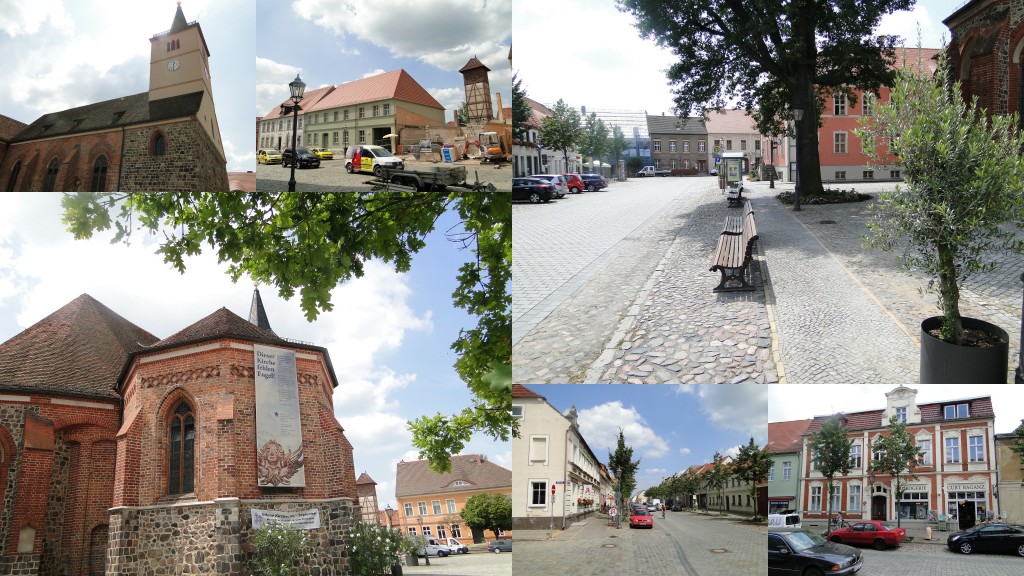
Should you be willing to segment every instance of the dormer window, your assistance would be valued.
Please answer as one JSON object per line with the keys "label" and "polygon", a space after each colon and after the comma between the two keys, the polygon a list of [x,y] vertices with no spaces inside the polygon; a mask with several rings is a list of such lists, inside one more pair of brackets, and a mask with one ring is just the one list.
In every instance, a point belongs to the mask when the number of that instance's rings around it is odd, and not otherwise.
{"label": "dormer window", "polygon": [[71,130],[77,129],[80,125],[84,122],[85,118],[81,118],[77,119],[74,119],[72,123]]}
{"label": "dormer window", "polygon": [[963,418],[968,418],[969,414],[968,403],[961,403],[959,404],[953,404],[944,406],[944,416],[947,420]]}
{"label": "dormer window", "polygon": [[907,422],[907,407],[899,407],[895,409],[896,417],[898,422]]}
{"label": "dormer window", "polygon": [[113,113],[111,124],[115,124],[120,121],[123,116],[125,113],[125,111],[118,111]]}
{"label": "dormer window", "polygon": [[461,480],[458,480],[452,483],[453,488],[454,487],[458,487],[469,486],[469,483],[465,481]]}

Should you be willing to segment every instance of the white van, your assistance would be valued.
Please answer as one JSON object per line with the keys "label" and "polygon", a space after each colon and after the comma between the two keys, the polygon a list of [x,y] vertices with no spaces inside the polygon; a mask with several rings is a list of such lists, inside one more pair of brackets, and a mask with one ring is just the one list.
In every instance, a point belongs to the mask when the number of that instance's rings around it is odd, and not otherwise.
{"label": "white van", "polygon": [[404,162],[382,146],[368,145],[354,145],[347,148],[345,156],[345,167],[347,172],[351,173],[355,171],[374,173],[378,177],[382,175],[383,168],[398,169],[404,169]]}
{"label": "white van", "polygon": [[449,550],[451,554],[464,554],[469,552],[468,547],[462,544],[455,538],[438,538],[428,537],[428,544],[438,546]]}
{"label": "white van", "polygon": [[768,519],[768,526],[770,531],[794,530],[802,528],[802,521],[799,515],[794,512],[788,510],[777,514],[769,514]]}

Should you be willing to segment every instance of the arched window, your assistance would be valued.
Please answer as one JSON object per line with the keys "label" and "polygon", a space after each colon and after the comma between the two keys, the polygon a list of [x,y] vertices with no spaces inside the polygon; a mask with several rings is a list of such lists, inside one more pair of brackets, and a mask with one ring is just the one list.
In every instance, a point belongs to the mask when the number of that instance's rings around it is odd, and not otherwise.
{"label": "arched window", "polygon": [[194,491],[194,455],[195,421],[193,411],[185,402],[181,402],[174,411],[169,427],[169,494],[186,494]]}
{"label": "arched window", "polygon": [[8,191],[15,191],[15,187],[20,170],[21,166],[21,161],[17,161],[13,166],[11,175],[8,183],[6,189]]}
{"label": "arched window", "polygon": [[60,161],[55,157],[48,165],[43,187],[43,191],[50,192],[54,190],[56,179],[59,169]]}
{"label": "arched window", "polygon": [[165,149],[166,143],[163,134],[158,133],[154,138],[153,143],[153,154],[157,156],[161,156],[165,154]]}
{"label": "arched window", "polygon": [[92,175],[92,179],[90,191],[97,192],[105,191],[108,163],[106,157],[101,155],[94,164]]}

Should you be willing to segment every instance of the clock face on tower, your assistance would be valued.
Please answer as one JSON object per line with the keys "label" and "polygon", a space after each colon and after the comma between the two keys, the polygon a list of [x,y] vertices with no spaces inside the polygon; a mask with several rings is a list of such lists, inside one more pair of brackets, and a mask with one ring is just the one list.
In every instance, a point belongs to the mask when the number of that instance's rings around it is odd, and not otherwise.
{"label": "clock face on tower", "polygon": [[179,60],[175,59],[170,61],[167,65],[167,69],[172,72],[177,70],[180,66],[180,64]]}

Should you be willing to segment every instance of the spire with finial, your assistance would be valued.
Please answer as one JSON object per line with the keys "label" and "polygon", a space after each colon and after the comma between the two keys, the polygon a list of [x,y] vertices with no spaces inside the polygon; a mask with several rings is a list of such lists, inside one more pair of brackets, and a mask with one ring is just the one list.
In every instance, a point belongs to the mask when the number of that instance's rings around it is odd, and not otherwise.
{"label": "spire with finial", "polygon": [[177,3],[177,7],[173,22],[171,27],[171,31],[174,32],[182,30],[188,27],[188,25],[181,8],[181,4],[180,0]]}
{"label": "spire with finial", "polygon": [[255,285],[249,316],[249,322],[264,330],[271,330],[268,318],[263,305],[258,289],[258,285]]}

